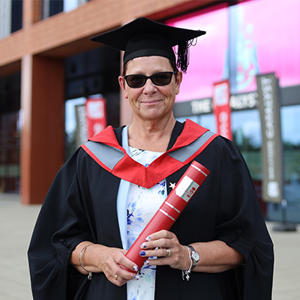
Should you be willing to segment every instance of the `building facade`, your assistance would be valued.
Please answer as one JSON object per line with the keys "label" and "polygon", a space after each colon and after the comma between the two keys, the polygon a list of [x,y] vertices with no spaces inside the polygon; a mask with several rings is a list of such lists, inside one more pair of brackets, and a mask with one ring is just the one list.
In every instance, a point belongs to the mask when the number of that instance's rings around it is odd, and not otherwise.
{"label": "building facade", "polygon": [[[119,52],[89,41],[90,37],[123,24],[137,17],[143,16],[177,26],[203,29],[207,31],[205,38],[199,40],[190,53],[191,66],[184,79],[180,95],[176,101],[174,113],[179,120],[190,118],[211,130],[216,130],[211,101],[213,83],[226,79],[230,82],[233,136],[248,164],[258,192],[262,181],[261,159],[261,134],[255,76],[259,74],[275,73],[279,80],[284,164],[284,195],[288,204],[288,220],[295,222],[300,222],[300,138],[297,117],[300,117],[300,40],[296,30],[299,26],[299,0],[278,0],[275,7],[271,0],[251,1],[220,1],[208,0],[198,1],[178,0],[154,1],[70,0],[8,0],[0,0],[0,54],[0,192],[20,192],[23,204],[41,203],[57,171],[77,145],[76,138],[79,128],[76,113],[89,97],[103,97],[106,101],[107,124],[117,126],[130,122],[130,109],[120,94],[116,79],[121,67]],[[270,204],[262,206],[268,219],[281,220],[281,205]]]}

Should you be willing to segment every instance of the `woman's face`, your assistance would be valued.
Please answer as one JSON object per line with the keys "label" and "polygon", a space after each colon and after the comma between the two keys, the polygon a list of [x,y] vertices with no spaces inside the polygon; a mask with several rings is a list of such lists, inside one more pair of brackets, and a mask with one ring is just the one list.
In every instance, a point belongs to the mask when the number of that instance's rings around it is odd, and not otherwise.
{"label": "woman's face", "polygon": [[[129,101],[135,117],[145,120],[159,120],[168,117],[172,114],[172,109],[175,101],[175,97],[178,93],[182,77],[182,73],[178,71],[177,75],[173,75],[170,84],[163,86],[158,86],[152,83],[151,79],[147,79],[145,85],[139,88],[133,88],[129,87],[122,76],[119,77],[119,82],[125,96]],[[138,74],[149,76],[155,73],[162,72],[174,72],[168,59],[160,56],[150,56],[148,57],[140,57],[132,59],[127,63],[125,75]],[[174,77],[177,76],[177,81]]]}

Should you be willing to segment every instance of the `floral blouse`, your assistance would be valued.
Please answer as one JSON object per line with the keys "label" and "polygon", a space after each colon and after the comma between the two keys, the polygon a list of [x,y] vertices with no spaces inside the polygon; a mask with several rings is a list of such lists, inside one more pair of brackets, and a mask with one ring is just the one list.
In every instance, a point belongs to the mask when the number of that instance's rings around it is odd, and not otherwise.
{"label": "floral blouse", "polygon": [[[128,247],[130,247],[156,212],[164,201],[167,195],[166,181],[165,179],[154,186],[148,189],[131,183],[129,189],[127,201],[127,239]],[[155,274],[156,270],[155,266],[148,266],[144,265],[140,271],[138,280],[132,280],[127,283],[127,300],[154,300],[155,286]],[[135,148],[129,147],[129,153],[133,159],[147,167],[153,161],[163,153],[143,150]]]}

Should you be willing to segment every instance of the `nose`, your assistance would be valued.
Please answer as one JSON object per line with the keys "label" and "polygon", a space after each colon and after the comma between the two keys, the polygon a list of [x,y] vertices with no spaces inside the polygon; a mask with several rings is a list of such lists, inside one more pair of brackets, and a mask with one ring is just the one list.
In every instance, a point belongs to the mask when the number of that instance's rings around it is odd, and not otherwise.
{"label": "nose", "polygon": [[144,94],[150,94],[156,92],[157,90],[156,86],[153,84],[150,78],[148,78],[145,83],[143,91]]}

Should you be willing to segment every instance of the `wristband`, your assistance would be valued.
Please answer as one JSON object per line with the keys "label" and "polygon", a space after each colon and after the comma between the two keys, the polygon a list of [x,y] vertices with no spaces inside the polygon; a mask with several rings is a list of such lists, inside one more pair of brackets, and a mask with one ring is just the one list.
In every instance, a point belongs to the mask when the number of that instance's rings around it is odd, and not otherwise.
{"label": "wristband", "polygon": [[193,262],[191,256],[190,248],[187,246],[186,246],[188,250],[189,254],[190,264],[189,268],[186,270],[182,270],[182,279],[185,281],[189,281],[190,277],[190,274],[193,266]]}
{"label": "wristband", "polygon": [[82,261],[82,257],[86,250],[90,245],[91,245],[93,244],[89,244],[87,245],[81,249],[79,256],[79,260],[80,266],[82,269],[88,273],[88,280],[91,280],[92,278],[92,272],[89,271],[83,266]]}

